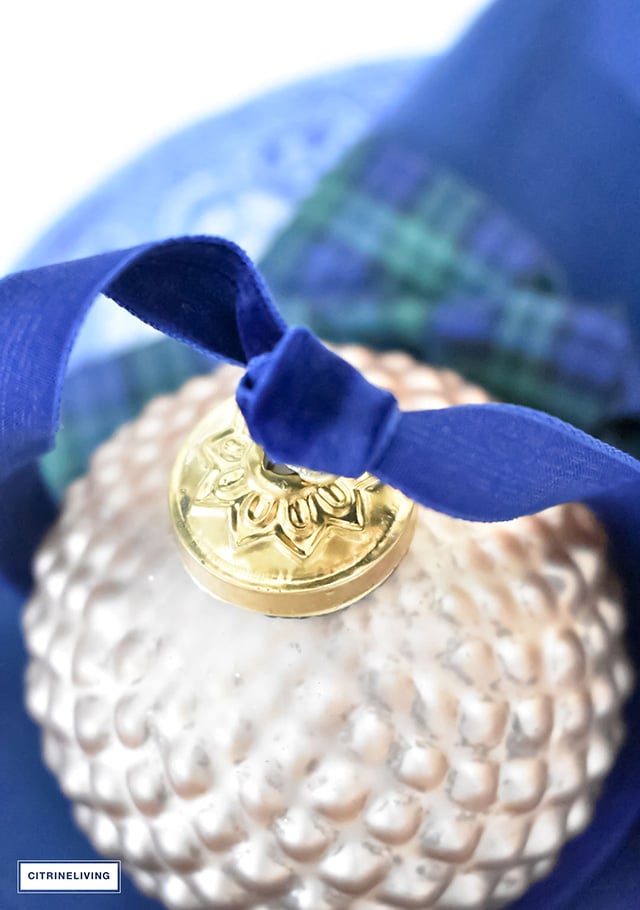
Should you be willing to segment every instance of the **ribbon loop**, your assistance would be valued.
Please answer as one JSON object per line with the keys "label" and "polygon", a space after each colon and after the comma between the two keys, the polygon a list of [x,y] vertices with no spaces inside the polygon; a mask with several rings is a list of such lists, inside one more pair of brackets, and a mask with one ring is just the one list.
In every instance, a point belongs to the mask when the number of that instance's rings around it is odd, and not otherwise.
{"label": "ribbon loop", "polygon": [[245,365],[250,358],[271,349],[286,331],[286,324],[273,303],[264,282],[244,251],[225,239],[207,237],[186,237],[117,251],[10,275],[0,282],[0,481],[52,448],[57,427],[64,376],[72,345],[93,300],[102,291],[145,323],[207,354]]}

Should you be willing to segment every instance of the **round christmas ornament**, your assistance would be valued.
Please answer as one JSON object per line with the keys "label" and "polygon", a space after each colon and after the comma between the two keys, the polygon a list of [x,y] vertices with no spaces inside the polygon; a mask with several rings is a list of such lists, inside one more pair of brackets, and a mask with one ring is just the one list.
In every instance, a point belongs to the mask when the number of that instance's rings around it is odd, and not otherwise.
{"label": "round christmas ornament", "polygon": [[[414,504],[370,475],[347,479],[271,461],[252,439],[230,398],[240,374],[229,366],[191,382],[175,397],[159,398],[96,452],[89,474],[70,487],[61,517],[36,557],[37,584],[23,619],[31,659],[27,682],[28,707],[43,729],[45,759],[72,801],[77,820],[101,854],[120,858],[139,887],[172,908],[253,908],[257,910],[372,910],[376,908],[498,908],[507,905],[552,868],[565,842],[584,829],[623,738],[622,706],[632,682],[623,642],[624,615],[619,584],[607,561],[605,533],[588,508],[570,503],[508,522],[469,523]],[[400,354],[373,354],[351,347],[340,352],[372,382],[393,392],[404,410],[484,403],[488,396],[449,371],[435,371]]]}

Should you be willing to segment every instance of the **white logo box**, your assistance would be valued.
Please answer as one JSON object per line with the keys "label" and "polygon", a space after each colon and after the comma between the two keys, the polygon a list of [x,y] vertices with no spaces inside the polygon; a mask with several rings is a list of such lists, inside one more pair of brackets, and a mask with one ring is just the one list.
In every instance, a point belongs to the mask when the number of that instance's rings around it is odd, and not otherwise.
{"label": "white logo box", "polygon": [[17,893],[66,893],[70,892],[111,893],[121,893],[121,861],[60,861],[54,860],[40,861],[19,860],[17,864]]}

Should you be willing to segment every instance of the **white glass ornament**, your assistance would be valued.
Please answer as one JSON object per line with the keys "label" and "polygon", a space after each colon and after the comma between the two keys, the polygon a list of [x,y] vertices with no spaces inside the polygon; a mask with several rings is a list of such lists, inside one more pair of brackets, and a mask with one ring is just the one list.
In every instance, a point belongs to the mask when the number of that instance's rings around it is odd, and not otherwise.
{"label": "white glass ornament", "polygon": [[[43,726],[44,758],[73,804],[76,820],[102,854],[121,858],[139,888],[173,908],[251,908],[255,910],[372,910],[376,908],[500,908],[553,868],[563,844],[588,825],[601,784],[624,738],[621,709],[633,681],[623,643],[624,611],[618,582],[607,562],[605,534],[587,508],[570,504],[507,523],[485,524],[457,520],[420,507],[411,548],[389,579],[358,602],[337,613],[304,619],[273,618],[216,600],[196,586],[186,571],[171,528],[167,492],[172,465],[185,436],[210,409],[232,394],[240,372],[227,366],[209,377],[192,380],[174,397],[160,397],[95,453],[89,474],[69,488],[61,517],[36,557],[37,586],[23,618],[30,659],[26,689],[29,712]],[[406,410],[488,401],[486,394],[449,371],[435,371],[399,354],[375,355],[357,347],[340,351],[373,382],[392,390]]]}

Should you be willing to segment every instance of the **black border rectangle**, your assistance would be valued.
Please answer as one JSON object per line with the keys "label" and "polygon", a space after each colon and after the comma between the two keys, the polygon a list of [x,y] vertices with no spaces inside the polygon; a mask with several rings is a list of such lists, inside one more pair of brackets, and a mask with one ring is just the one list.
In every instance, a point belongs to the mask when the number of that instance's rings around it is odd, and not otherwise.
{"label": "black border rectangle", "polygon": [[[121,894],[121,888],[122,872],[121,869],[121,860],[117,859],[91,860],[58,859],[54,860],[30,859],[17,860],[17,893],[22,894],[87,894],[108,895]],[[93,889],[58,889],[52,890],[30,889],[22,889],[20,886],[20,866],[24,863],[48,865],[57,864],[79,863],[95,865],[112,864],[116,863],[118,872],[118,886],[117,890]]]}

